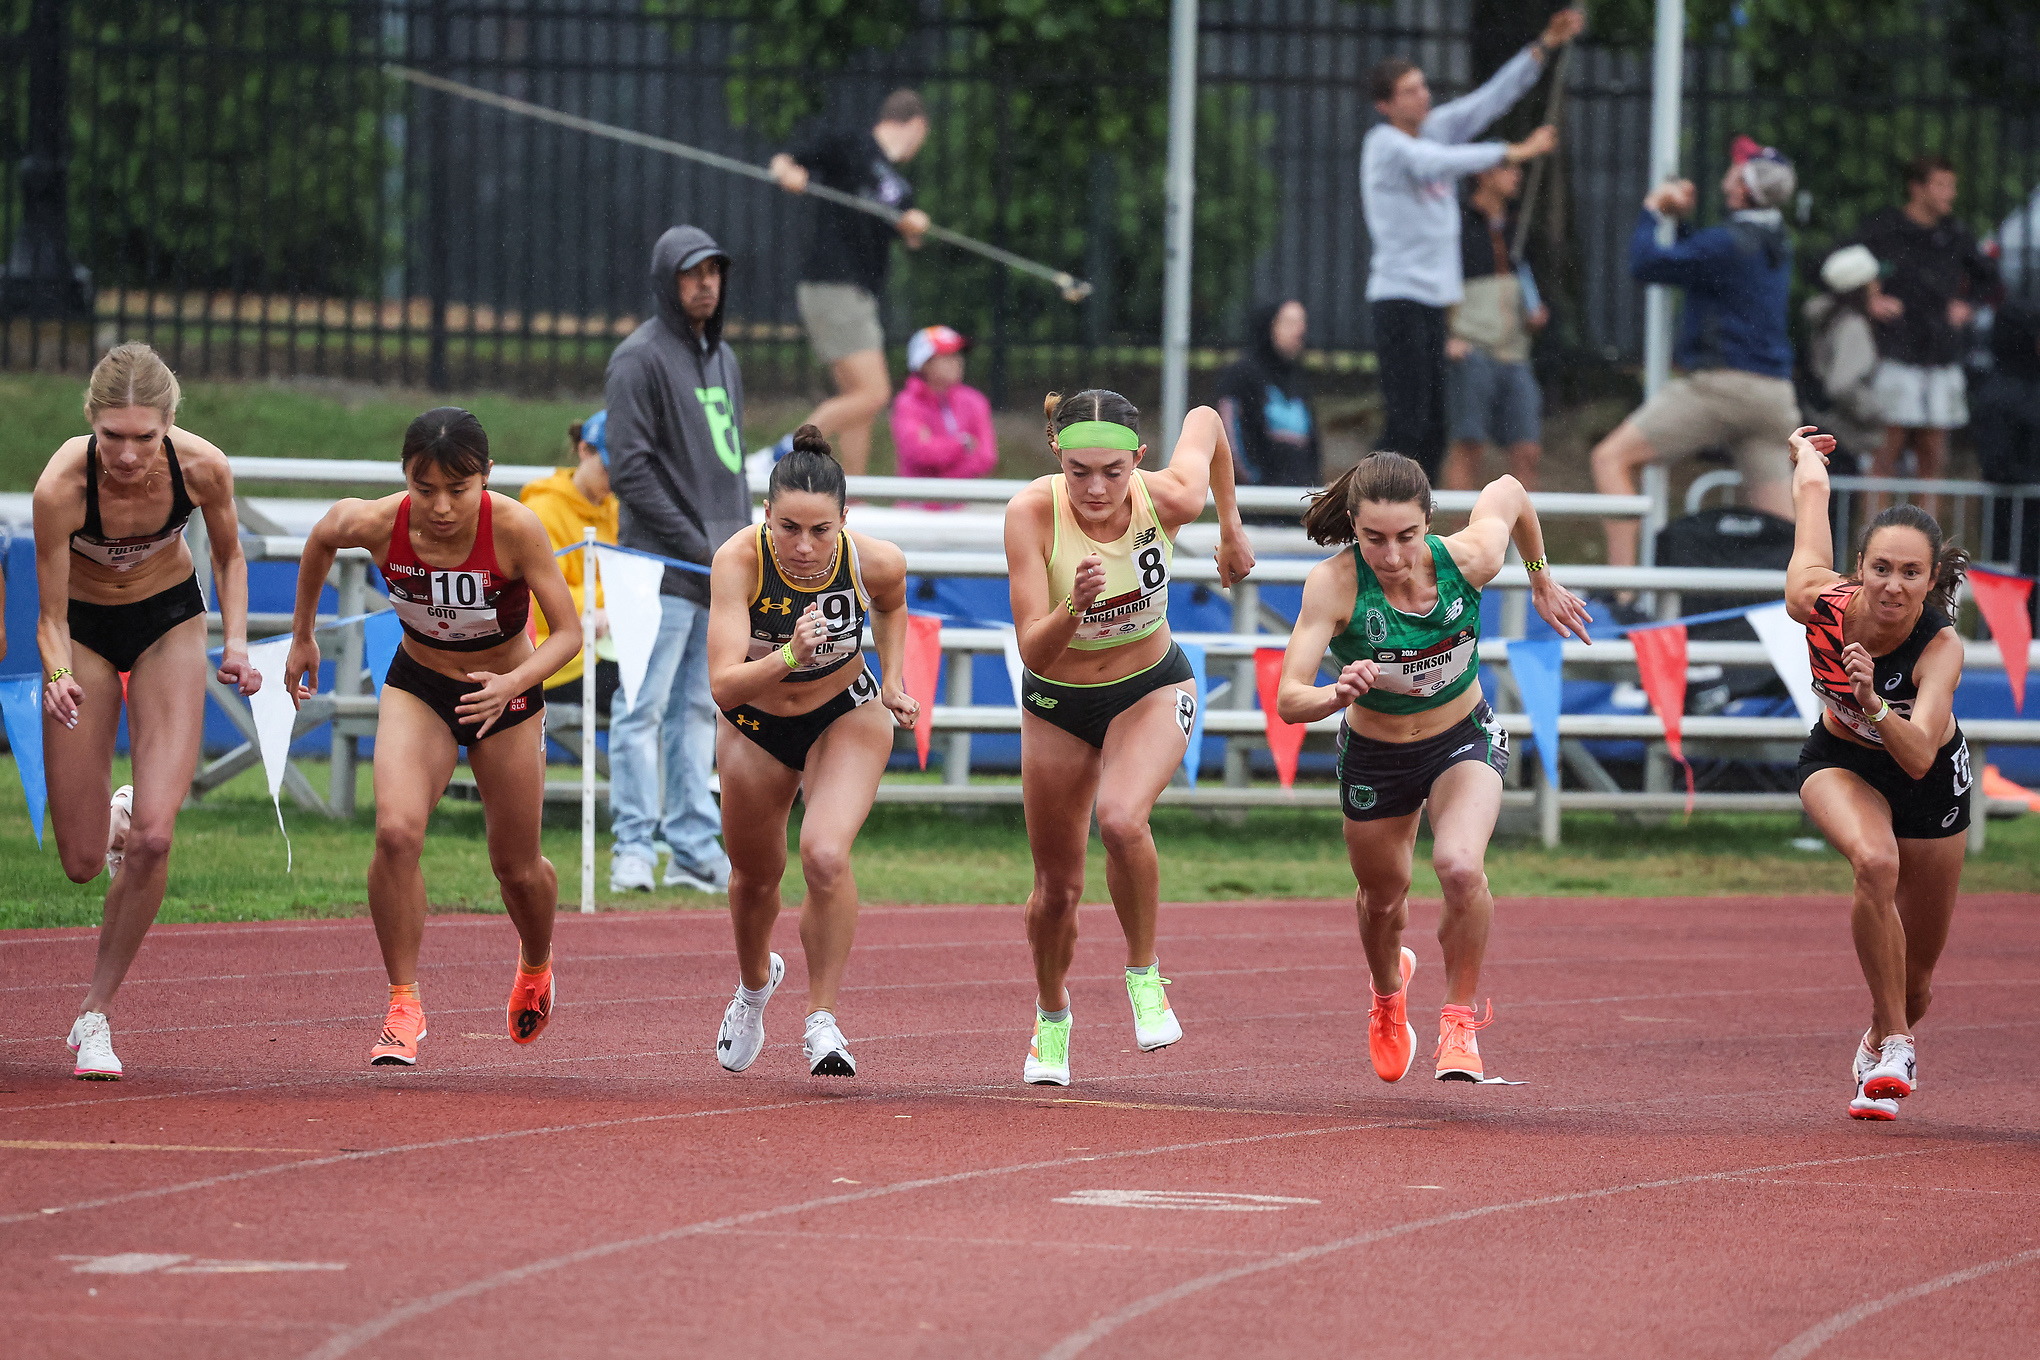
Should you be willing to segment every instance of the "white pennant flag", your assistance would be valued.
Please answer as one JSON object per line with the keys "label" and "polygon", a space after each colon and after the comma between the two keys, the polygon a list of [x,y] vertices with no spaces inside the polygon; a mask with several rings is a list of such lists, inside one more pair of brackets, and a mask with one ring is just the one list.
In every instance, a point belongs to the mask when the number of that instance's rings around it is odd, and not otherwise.
{"label": "white pennant flag", "polygon": [[599,546],[595,551],[599,566],[601,591],[618,662],[620,684],[627,709],[634,705],[659,633],[663,610],[659,592],[665,568],[657,561]]}
{"label": "white pennant flag", "polygon": [[1813,680],[1804,627],[1789,618],[1784,601],[1749,611],[1745,616],[1759,637],[1777,673],[1785,685],[1801,718],[1810,723],[1818,719],[1822,706],[1813,689]]}
{"label": "white pennant flag", "polygon": [[292,851],[280,809],[280,791],[298,711],[288,695],[283,679],[291,639],[287,636],[251,645],[248,660],[262,676],[262,686],[249,699],[256,729],[256,737],[280,831],[286,842],[286,870],[292,871]]}
{"label": "white pennant flag", "polygon": [[1023,664],[1017,643],[1017,630],[1009,625],[1002,625],[1005,630],[1003,639],[1005,662],[1008,673],[1014,707],[1023,707]]}

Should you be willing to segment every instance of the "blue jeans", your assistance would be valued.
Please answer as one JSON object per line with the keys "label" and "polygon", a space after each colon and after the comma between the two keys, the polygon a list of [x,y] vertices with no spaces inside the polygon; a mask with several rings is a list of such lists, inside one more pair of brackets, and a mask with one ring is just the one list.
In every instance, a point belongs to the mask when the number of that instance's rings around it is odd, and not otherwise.
{"label": "blue jeans", "polygon": [[717,712],[710,692],[707,663],[708,608],[676,595],[661,595],[661,626],[634,704],[613,721],[610,738],[613,856],[630,853],[656,860],[655,839],[664,838],[678,867],[702,877],[717,877],[728,861],[716,838],[721,829],[720,810],[709,788],[717,735]]}

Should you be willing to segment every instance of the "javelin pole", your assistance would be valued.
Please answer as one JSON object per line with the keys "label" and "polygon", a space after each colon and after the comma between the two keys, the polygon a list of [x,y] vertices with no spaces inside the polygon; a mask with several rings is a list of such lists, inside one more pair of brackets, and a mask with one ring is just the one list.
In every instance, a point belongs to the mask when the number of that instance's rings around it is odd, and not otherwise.
{"label": "javelin pole", "polygon": [[[400,65],[387,64],[384,72],[419,86],[562,127],[687,160],[775,185],[777,181],[766,168],[679,142],[573,115]],[[931,224],[924,235],[1053,284],[1068,302],[1080,302],[1093,291],[1093,285],[1066,272],[942,226]],[[901,210],[810,181],[805,194],[897,224],[902,216]]]}

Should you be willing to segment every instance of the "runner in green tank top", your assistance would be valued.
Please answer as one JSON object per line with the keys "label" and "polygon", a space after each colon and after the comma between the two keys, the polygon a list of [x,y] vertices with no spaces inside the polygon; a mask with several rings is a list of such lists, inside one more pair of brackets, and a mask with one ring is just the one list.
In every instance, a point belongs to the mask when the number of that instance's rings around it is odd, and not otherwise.
{"label": "runner in green tank top", "polygon": [[[1344,710],[1339,736],[1341,796],[1361,934],[1373,979],[1367,1041],[1375,1070],[1385,1081],[1400,1081],[1414,1061],[1416,1036],[1408,1018],[1408,984],[1417,956],[1402,944],[1419,814],[1428,803],[1434,837],[1433,862],[1445,900],[1438,930],[1446,977],[1434,1074],[1441,1080],[1484,1080],[1475,1031],[1487,1025],[1472,1009],[1493,912],[1483,859],[1499,813],[1508,736],[1482,695],[1478,677],[1480,590],[1499,574],[1512,538],[1530,569],[1534,607],[1561,635],[1587,640],[1585,605],[1551,578],[1539,524],[1523,484],[1507,475],[1482,491],[1465,530],[1446,538],[1430,534],[1431,487],[1419,464],[1396,453],[1368,455],[1313,501],[1303,525],[1316,543],[1353,545],[1311,570],[1285,659],[1277,709],[1286,722],[1313,722]],[[1332,685],[1316,683],[1328,647],[1342,666]]]}

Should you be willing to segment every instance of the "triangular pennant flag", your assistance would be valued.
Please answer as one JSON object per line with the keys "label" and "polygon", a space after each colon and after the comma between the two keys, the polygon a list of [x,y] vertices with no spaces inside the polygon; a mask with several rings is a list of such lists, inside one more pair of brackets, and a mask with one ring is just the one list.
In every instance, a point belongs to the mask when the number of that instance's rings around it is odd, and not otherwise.
{"label": "triangular pennant flag", "polygon": [[2000,651],[2015,710],[2022,713],[2029,651],[2033,636],[2030,606],[2034,582],[2027,578],[1972,568],[1967,577],[1969,587]]}
{"label": "triangular pennant flag", "polygon": [[1804,627],[1792,621],[1783,601],[1749,611],[1745,617],[1756,632],[1777,673],[1784,682],[1800,717],[1810,723],[1818,720],[1822,705],[1813,688],[1813,680]]}
{"label": "triangular pennant flag", "polygon": [[926,770],[931,741],[933,715],[942,659],[941,638],[942,625],[940,618],[910,613],[904,651],[902,687],[920,705],[914,728],[916,750],[920,769]]}
{"label": "triangular pennant flag", "polygon": [[1197,784],[1201,756],[1205,714],[1206,668],[1204,647],[1189,643],[1179,643],[1180,648],[1190,663],[1195,683],[1196,701],[1193,707],[1183,767],[1189,787],[1195,788]]}
{"label": "triangular pennant flag", "polygon": [[634,705],[658,637],[664,612],[659,590],[665,569],[658,561],[600,546],[595,554],[599,567],[599,582],[616,648],[620,684],[627,709]]}
{"label": "triangular pennant flag", "polygon": [[1281,785],[1285,790],[1294,786],[1300,752],[1307,730],[1304,725],[1285,722],[1278,715],[1278,696],[1284,653],[1282,648],[1266,647],[1255,650],[1255,667],[1257,695],[1264,714],[1266,737]]}
{"label": "triangular pennant flag", "polygon": [[1005,664],[1011,689],[1011,701],[1015,707],[1022,707],[1023,675],[1023,666],[1017,642],[1017,633],[1011,625],[1000,624],[1004,630],[1003,645]]}
{"label": "triangular pennant flag", "polygon": [[292,850],[280,809],[280,793],[298,712],[282,681],[291,640],[287,636],[251,645],[248,652],[250,664],[265,677],[263,685],[248,699],[256,727],[257,741],[279,827],[286,842],[286,871],[292,871]]}
{"label": "triangular pennant flag", "polygon": [[[369,672],[371,692],[379,693],[402,638],[401,621],[393,609],[375,613],[362,624],[364,661]],[[314,675],[309,678],[316,690],[319,676]]]}
{"label": "triangular pennant flag", "polygon": [[28,809],[39,847],[43,841],[47,794],[45,775],[41,704],[43,685],[40,672],[0,678],[0,712],[10,749],[14,756]]}
{"label": "triangular pennant flag", "polygon": [[1550,782],[1555,789],[1560,781],[1558,749],[1562,688],[1562,642],[1557,636],[1534,639],[1511,639],[1508,645],[1507,657],[1531,723],[1533,739]]}
{"label": "triangular pennant flag", "polygon": [[1627,635],[1635,650],[1640,684],[1663,725],[1667,749],[1684,769],[1687,788],[1686,815],[1691,816],[1696,801],[1693,771],[1682,750],[1682,720],[1687,688],[1688,632],[1683,625],[1671,624],[1655,628],[1633,629]]}

